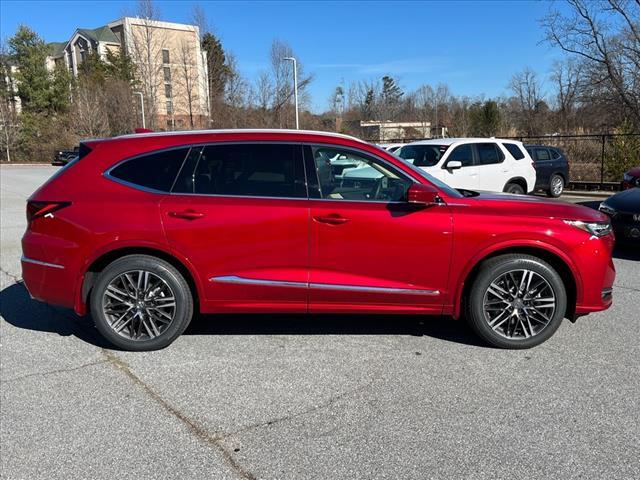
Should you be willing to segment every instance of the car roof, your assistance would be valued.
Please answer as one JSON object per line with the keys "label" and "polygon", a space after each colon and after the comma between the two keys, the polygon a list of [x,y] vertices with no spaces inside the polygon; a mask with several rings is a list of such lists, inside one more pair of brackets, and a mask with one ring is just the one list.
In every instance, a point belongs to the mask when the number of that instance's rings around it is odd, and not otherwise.
{"label": "car roof", "polygon": [[233,134],[253,134],[257,135],[264,134],[274,134],[292,136],[320,136],[346,139],[363,143],[368,143],[355,137],[338,133],[322,131],[286,129],[214,129],[210,130],[191,130],[163,132],[151,132],[127,134],[113,138],[122,139],[139,138],[174,136],[184,135]]}
{"label": "car roof", "polygon": [[519,141],[511,139],[491,138],[439,138],[412,142],[406,145],[451,145],[457,143],[465,143],[488,142],[495,142],[495,141],[511,143],[523,143]]}

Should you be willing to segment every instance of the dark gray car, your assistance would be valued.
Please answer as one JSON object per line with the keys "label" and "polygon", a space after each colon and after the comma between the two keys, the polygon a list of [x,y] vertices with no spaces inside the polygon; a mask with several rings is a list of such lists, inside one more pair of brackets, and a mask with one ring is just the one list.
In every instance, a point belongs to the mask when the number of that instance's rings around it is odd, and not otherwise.
{"label": "dark gray car", "polygon": [[567,158],[559,148],[540,145],[525,145],[526,149],[529,153],[534,162],[536,170],[536,182],[535,189],[545,191],[550,197],[559,197],[563,192],[565,187],[569,181],[569,167]]}

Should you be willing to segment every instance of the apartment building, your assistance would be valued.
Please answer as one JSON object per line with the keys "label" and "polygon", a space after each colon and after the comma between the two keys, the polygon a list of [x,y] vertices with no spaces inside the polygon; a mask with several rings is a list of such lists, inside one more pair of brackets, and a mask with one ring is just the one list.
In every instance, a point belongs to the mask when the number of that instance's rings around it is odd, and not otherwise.
{"label": "apartment building", "polygon": [[[123,18],[94,29],[77,28],[68,41],[52,43],[52,55],[47,58],[47,67],[52,70],[57,66],[64,66],[76,77],[80,65],[90,53],[95,52],[106,62],[109,53],[117,54],[124,52],[131,57],[135,65],[139,89],[142,93],[147,124],[158,130],[189,127],[202,128],[208,126],[209,108],[206,53],[201,48],[198,26],[128,17]],[[140,95],[131,99],[140,103]]]}

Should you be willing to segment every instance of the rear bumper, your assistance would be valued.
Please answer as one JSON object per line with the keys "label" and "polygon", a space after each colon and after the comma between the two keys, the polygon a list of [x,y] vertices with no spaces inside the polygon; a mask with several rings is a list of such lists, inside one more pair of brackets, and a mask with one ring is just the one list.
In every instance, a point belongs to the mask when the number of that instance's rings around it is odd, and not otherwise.
{"label": "rear bumper", "polygon": [[70,308],[74,308],[74,291],[75,279],[64,265],[39,260],[31,257],[23,256],[21,260],[23,281],[31,297],[37,300],[52,304]]}

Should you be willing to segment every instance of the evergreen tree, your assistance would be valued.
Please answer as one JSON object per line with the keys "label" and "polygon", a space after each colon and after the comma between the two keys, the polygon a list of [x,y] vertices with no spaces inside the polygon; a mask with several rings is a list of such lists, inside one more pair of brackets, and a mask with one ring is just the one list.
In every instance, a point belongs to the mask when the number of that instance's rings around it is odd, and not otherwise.
{"label": "evergreen tree", "polygon": [[59,83],[53,89],[54,77],[46,68],[46,58],[49,54],[49,48],[37,34],[26,26],[21,25],[15,35],[8,40],[11,57],[18,68],[16,76],[18,83],[18,95],[21,100],[22,108],[25,113],[52,112],[68,103],[68,98],[65,102],[59,95],[68,96],[68,90],[59,89]]}
{"label": "evergreen tree", "polygon": [[212,105],[222,101],[230,71],[225,53],[223,49],[220,41],[214,34],[207,32],[202,36],[202,48],[207,54],[207,61],[209,81],[209,93]]}
{"label": "evergreen tree", "polygon": [[475,136],[484,137],[489,137],[494,136],[499,132],[501,124],[501,115],[497,103],[494,101],[487,101],[482,104],[478,103],[474,104],[470,112],[471,134]]}

